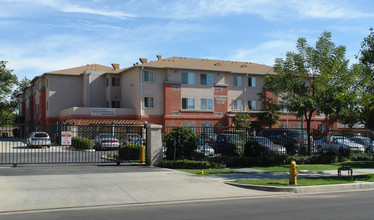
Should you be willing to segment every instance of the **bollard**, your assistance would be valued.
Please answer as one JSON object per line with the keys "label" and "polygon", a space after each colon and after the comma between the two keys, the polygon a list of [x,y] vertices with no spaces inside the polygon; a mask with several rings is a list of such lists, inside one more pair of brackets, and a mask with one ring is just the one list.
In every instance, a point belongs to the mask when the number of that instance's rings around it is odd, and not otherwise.
{"label": "bollard", "polygon": [[146,146],[142,145],[140,147],[140,162],[141,164],[145,164],[145,147]]}
{"label": "bollard", "polygon": [[297,185],[297,181],[298,171],[297,172],[298,164],[297,166],[295,161],[292,161],[290,165],[290,173],[289,184],[292,185]]}

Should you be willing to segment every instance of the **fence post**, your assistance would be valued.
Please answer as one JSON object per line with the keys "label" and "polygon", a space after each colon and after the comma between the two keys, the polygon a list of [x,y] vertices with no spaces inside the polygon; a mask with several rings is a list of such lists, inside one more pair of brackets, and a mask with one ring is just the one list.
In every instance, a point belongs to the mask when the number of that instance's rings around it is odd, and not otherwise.
{"label": "fence post", "polygon": [[146,152],[147,156],[146,161],[147,159],[147,165],[152,166],[154,165],[163,159],[162,140],[161,132],[162,126],[153,124],[149,124],[145,127],[147,128],[146,133],[147,131],[147,142],[146,140],[147,145]]}

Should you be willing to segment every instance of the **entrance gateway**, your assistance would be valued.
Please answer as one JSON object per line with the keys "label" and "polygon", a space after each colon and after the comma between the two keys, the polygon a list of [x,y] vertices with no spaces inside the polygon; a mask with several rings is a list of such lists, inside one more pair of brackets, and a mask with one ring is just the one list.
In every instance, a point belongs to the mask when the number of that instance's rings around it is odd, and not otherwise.
{"label": "entrance gateway", "polygon": [[[129,161],[135,162],[139,160],[139,155],[134,150],[126,151],[125,157],[123,157],[122,149],[127,145],[134,145],[136,146],[147,145],[147,125],[120,125],[116,124],[108,125],[98,125],[54,124],[43,125],[27,124],[19,124],[10,126],[0,126],[3,134],[7,135],[0,135],[0,164],[57,164],[80,163],[119,163]],[[101,139],[98,138],[100,134],[103,134]],[[43,137],[38,134],[43,133]]]}

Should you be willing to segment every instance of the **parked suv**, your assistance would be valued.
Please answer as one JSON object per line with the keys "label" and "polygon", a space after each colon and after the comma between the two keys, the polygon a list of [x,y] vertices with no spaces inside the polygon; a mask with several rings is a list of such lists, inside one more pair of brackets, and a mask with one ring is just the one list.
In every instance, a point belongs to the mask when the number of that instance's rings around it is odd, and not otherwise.
{"label": "parked suv", "polygon": [[[308,139],[307,134],[305,131],[298,129],[264,129],[260,135],[269,138],[273,143],[281,145],[285,147],[287,151],[287,154],[291,154],[292,155],[298,153],[302,148],[300,147],[304,147],[304,151],[306,152],[306,148],[303,146],[307,146],[308,142]],[[314,147],[314,142],[312,139],[312,147]]]}

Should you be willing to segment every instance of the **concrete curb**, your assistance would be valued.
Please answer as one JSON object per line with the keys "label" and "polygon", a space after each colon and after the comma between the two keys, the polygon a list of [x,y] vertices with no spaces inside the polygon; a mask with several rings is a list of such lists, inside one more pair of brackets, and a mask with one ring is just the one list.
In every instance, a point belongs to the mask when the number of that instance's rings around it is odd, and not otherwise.
{"label": "concrete curb", "polygon": [[307,186],[298,186],[292,187],[270,186],[253,185],[245,184],[239,184],[227,181],[226,184],[238,187],[258,190],[276,192],[287,192],[302,193],[323,192],[344,191],[358,190],[367,189],[374,189],[374,183],[370,182],[358,182],[347,184],[333,184],[329,185]]}

